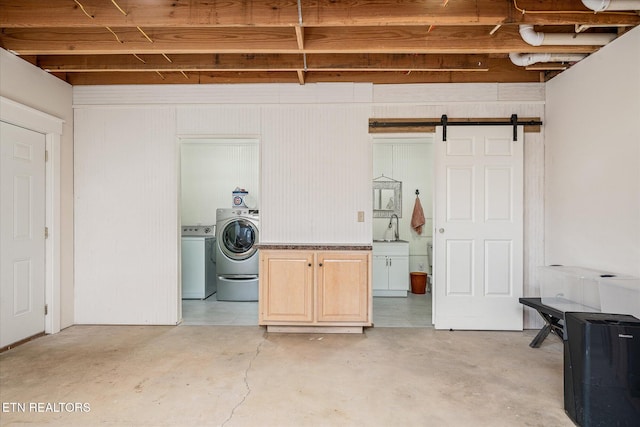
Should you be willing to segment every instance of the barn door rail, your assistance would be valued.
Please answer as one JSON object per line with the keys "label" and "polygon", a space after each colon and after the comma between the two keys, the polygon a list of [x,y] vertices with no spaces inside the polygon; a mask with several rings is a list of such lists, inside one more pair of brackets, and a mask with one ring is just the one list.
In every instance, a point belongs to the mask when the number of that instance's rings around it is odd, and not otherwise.
{"label": "barn door rail", "polygon": [[517,126],[525,126],[525,132],[540,132],[540,127],[542,124],[541,118],[518,118],[517,114],[512,114],[510,118],[506,119],[499,118],[457,119],[459,118],[451,119],[445,114],[438,119],[370,119],[369,124],[370,132],[374,133],[389,132],[434,132],[436,126],[443,126],[443,140],[447,141],[447,126],[513,126],[513,141],[517,141]]}

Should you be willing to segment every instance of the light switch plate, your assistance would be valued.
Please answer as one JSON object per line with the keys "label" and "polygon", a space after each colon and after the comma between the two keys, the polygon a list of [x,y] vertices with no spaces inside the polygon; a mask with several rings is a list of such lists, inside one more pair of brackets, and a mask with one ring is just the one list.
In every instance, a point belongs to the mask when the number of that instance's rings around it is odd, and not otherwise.
{"label": "light switch plate", "polygon": [[358,222],[364,222],[364,211],[358,211]]}

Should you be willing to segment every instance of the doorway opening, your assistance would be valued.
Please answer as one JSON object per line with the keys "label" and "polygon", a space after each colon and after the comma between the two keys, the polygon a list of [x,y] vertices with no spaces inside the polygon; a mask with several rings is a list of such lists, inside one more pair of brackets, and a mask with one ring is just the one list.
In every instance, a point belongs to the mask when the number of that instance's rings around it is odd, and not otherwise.
{"label": "doorway opening", "polygon": [[[217,240],[217,210],[224,208],[250,209],[259,212],[260,195],[259,190],[259,142],[257,138],[235,137],[204,137],[200,138],[180,138],[180,219],[181,229],[192,229],[199,228],[203,230],[202,252],[198,253],[197,237],[191,236],[187,237],[181,232],[183,243],[179,252],[182,279],[179,285],[180,289],[183,325],[258,325],[258,301],[240,301],[218,300],[218,286],[219,278],[216,271],[217,257],[221,251],[216,250]],[[245,190],[247,195],[240,205],[236,204],[231,193],[237,188]],[[185,286],[189,285],[189,292],[193,292],[194,286],[206,288],[207,283],[212,284],[204,294],[195,296],[186,292]],[[205,268],[206,263],[214,269],[200,275],[194,269]],[[197,262],[194,261],[194,256],[202,258]],[[184,246],[187,239],[189,246]],[[205,241],[209,243],[208,250]]]}
{"label": "doorway opening", "polygon": [[[433,238],[434,138],[432,134],[410,135],[400,134],[373,137],[373,179],[381,176],[401,183],[401,194],[393,196],[398,200],[384,202],[385,206],[393,203],[398,219],[390,214],[373,215],[373,228],[372,233],[374,242],[373,291],[373,319],[375,327],[432,327],[432,273],[433,257],[432,244]],[[427,284],[424,294],[411,292],[410,272],[422,272],[427,274]],[[419,232],[411,227],[412,217],[418,198],[424,214],[424,224]],[[384,250],[396,241],[402,241],[397,244],[402,252],[386,256]],[[383,275],[387,281],[380,280]]]}

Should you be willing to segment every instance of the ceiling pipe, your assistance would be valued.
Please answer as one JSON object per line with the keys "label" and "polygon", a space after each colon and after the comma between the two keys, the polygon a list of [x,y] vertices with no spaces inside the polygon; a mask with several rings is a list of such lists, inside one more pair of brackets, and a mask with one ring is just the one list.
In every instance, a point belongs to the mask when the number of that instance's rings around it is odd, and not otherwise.
{"label": "ceiling pipe", "polygon": [[519,26],[519,31],[522,38],[525,42],[533,46],[550,45],[581,45],[604,46],[616,38],[616,34],[610,33],[568,34],[570,33],[543,33],[535,31],[533,25],[525,24]]}
{"label": "ceiling pipe", "polygon": [[609,11],[625,11],[640,10],[640,1],[636,0],[581,0],[584,6],[596,12]]}
{"label": "ceiling pipe", "polygon": [[517,53],[511,52],[509,57],[513,64],[519,66],[528,66],[540,62],[576,62],[583,59],[588,55],[584,54],[571,54],[549,53]]}

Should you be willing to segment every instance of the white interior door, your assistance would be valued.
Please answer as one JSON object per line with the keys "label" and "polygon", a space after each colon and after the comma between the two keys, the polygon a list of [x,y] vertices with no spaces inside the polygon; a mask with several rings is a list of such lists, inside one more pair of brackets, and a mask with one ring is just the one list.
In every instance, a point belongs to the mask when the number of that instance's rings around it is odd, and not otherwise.
{"label": "white interior door", "polygon": [[433,301],[434,324],[437,329],[522,330],[523,324],[522,307],[518,300],[522,295],[523,281],[523,128],[518,126],[518,140],[513,142],[513,128],[509,126],[449,126],[447,130],[447,141],[442,141],[442,127],[436,127],[435,172],[434,272]]}
{"label": "white interior door", "polygon": [[2,122],[0,122],[0,302],[0,348],[44,331],[45,327],[45,244],[44,240],[45,220],[45,135]]}

